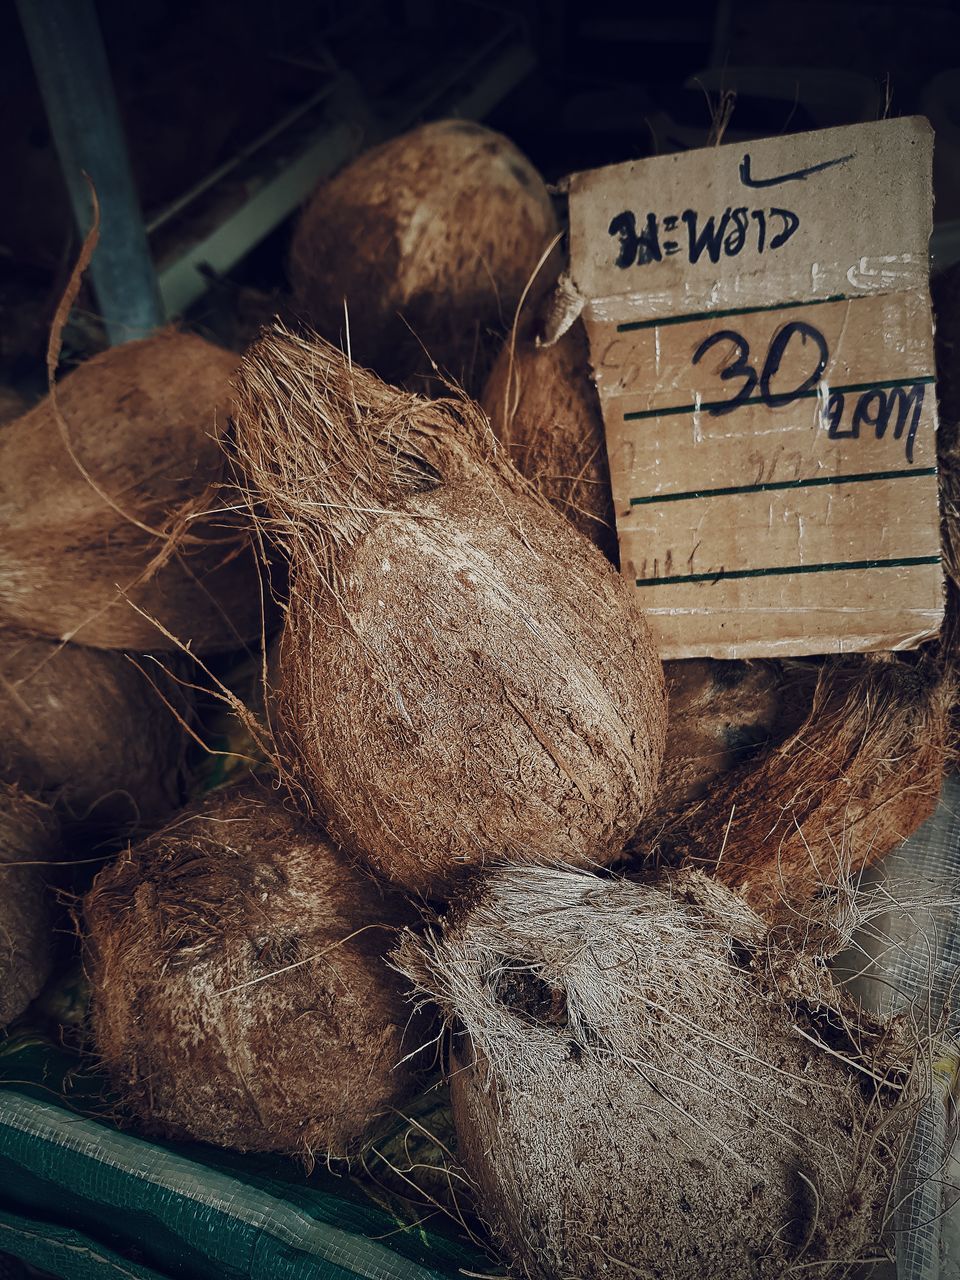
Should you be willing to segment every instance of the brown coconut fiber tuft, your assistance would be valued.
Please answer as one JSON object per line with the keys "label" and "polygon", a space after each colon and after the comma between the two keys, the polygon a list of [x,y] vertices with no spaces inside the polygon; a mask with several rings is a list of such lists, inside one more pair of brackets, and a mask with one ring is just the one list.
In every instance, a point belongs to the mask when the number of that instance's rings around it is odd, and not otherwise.
{"label": "brown coconut fiber tuft", "polygon": [[60,858],[59,826],[51,809],[27,795],[16,786],[0,781],[0,1029],[19,1015],[38,994],[50,974],[54,951],[52,909],[42,864]]}
{"label": "brown coconut fiber tuft", "polygon": [[612,1276],[669,1276],[671,1280],[779,1280],[783,1276],[841,1277],[856,1260],[882,1257],[881,1238],[892,1206],[894,1175],[913,1108],[915,1048],[897,1026],[868,1021],[835,989],[824,966],[775,944],[760,918],[734,893],[695,871],[662,874],[641,885],[560,870],[508,868],[487,879],[473,901],[456,909],[440,936],[405,939],[396,961],[425,997],[438,1001],[450,1026],[450,1088],[460,1156],[479,1191],[479,1205],[513,1272],[533,1280],[608,1280]]}
{"label": "brown coconut fiber tuft", "polygon": [[231,379],[238,358],[192,335],[170,331],[117,347],[92,358],[64,378],[50,397],[0,431],[0,624],[56,640],[73,639],[97,648],[170,649],[177,645],[150,620],[154,619],[196,653],[234,648],[262,634],[262,612],[258,573],[246,523],[238,516],[221,439],[227,426]]}
{"label": "brown coconut fiber tuft", "polygon": [[515,466],[559,510],[614,563],[618,563],[619,553],[604,429],[598,394],[590,376],[586,332],[578,320],[554,345],[537,347],[533,325],[526,323],[502,346],[483,392],[482,405]]}
{"label": "brown coconut fiber tuft", "polygon": [[508,328],[521,295],[558,228],[544,181],[521,152],[504,136],[467,120],[443,120],[422,125],[365,153],[316,190],[301,215],[294,234],[289,265],[295,305],[318,332],[346,349],[349,317],[349,345],[355,360],[398,382],[435,363],[445,375],[472,387],[487,372],[486,349]]}
{"label": "brown coconut fiber tuft", "polygon": [[759,762],[729,774],[700,801],[670,817],[664,827],[652,822],[637,838],[638,853],[675,864],[699,866],[738,891],[764,916],[803,908],[825,887],[834,886],[879,859],[909,836],[934,810],[950,755],[950,709],[956,695],[956,679],[929,654],[914,662],[895,657],[858,657],[828,660],[822,668],[808,715],[798,729]]}
{"label": "brown coconut fiber tuft", "polygon": [[180,804],[185,770],[186,736],[183,726],[193,716],[188,694],[155,663],[140,669],[125,654],[0,632],[0,720],[4,729],[0,744],[0,773],[54,804],[66,827],[81,826],[85,831],[124,834],[162,822]]}
{"label": "brown coconut fiber tuft", "polygon": [[444,897],[470,869],[505,857],[527,864],[562,859],[582,867],[615,859],[650,804],[663,749],[665,706],[662,672],[642,614],[624,583],[600,554],[541,498],[498,451],[483,414],[468,399],[427,400],[390,388],[328,344],[276,329],[247,354],[239,375],[238,450],[270,519],[270,531],[291,559],[290,601],[281,645],[279,702],[285,751],[293,774],[342,846],[394,882],[428,897]]}
{"label": "brown coconut fiber tuft", "polygon": [[242,1151],[277,1151],[312,1159],[347,1154],[385,1111],[402,1103],[415,1087],[416,1074],[404,1057],[418,1045],[404,1042],[409,1018],[399,980],[382,960],[400,926],[411,922],[411,913],[350,867],[328,840],[254,782],[212,794],[101,873],[85,900],[94,1043],[126,1108],[137,1117],[145,1131],[174,1138],[202,1140]]}

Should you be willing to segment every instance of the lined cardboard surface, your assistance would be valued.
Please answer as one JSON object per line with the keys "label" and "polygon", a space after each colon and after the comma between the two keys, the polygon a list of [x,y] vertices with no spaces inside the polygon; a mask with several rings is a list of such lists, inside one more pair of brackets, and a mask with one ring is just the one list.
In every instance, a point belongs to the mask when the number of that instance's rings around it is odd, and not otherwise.
{"label": "lined cardboard surface", "polygon": [[935,443],[936,412],[927,251],[931,222],[931,132],[925,120],[905,119],[662,157],[574,176],[570,190],[572,275],[586,303],[584,315],[606,428],[623,571],[634,581],[665,657],[781,655],[915,646],[938,631],[943,613]]}

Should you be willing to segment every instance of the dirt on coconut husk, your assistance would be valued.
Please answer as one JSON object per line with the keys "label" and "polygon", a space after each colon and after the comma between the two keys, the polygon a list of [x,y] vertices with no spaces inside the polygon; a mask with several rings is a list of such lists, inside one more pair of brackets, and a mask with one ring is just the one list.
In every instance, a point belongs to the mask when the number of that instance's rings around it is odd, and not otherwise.
{"label": "dirt on coconut husk", "polygon": [[416,374],[431,374],[433,361],[444,376],[478,392],[489,369],[490,353],[508,327],[522,293],[559,228],[550,198],[539,174],[509,139],[469,120],[443,120],[422,125],[367,152],[318,188],[303,210],[293,236],[289,271],[296,310],[320,333],[389,381],[400,382]]}
{"label": "dirt on coconut husk", "polygon": [[503,442],[515,466],[536,488],[616,565],[620,563],[604,428],[598,395],[590,374],[586,332],[579,320],[551,346],[536,346],[536,319],[529,319],[503,345],[484,388],[482,404],[499,439]]}
{"label": "dirt on coconut husk", "polygon": [[187,736],[184,727],[193,717],[191,694],[158,664],[120,653],[49,641],[0,631],[0,716],[5,730],[0,744],[0,774],[54,805],[66,829],[109,837],[129,835],[160,823],[183,801]]}
{"label": "dirt on coconut husk", "polygon": [[739,896],[696,871],[663,872],[642,885],[559,870],[507,868],[491,877],[447,919],[441,935],[405,939],[395,959],[425,997],[438,1002],[450,1027],[450,1088],[460,1156],[478,1189],[481,1210],[515,1273],[537,1280],[667,1275],[673,1280],[776,1280],[785,1275],[844,1276],[856,1260],[882,1257],[881,1238],[890,1215],[896,1169],[915,1108],[917,1047],[902,1025],[868,1019],[835,988],[824,965],[779,945]]}
{"label": "dirt on coconut husk", "polygon": [[260,637],[263,625],[260,580],[246,517],[236,512],[237,500],[221,441],[227,426],[231,380],[238,358],[192,335],[168,331],[102,352],[64,377],[55,390],[60,422],[51,396],[0,430],[0,624],[54,640],[71,639],[100,648],[163,650],[177,647],[150,619],[154,618],[196,653],[235,648]]}
{"label": "dirt on coconut husk", "polygon": [[804,907],[824,889],[840,884],[896,847],[933,813],[952,754],[950,712],[956,696],[956,677],[936,654],[927,653],[914,660],[891,655],[827,659],[821,667],[809,712],[797,730],[760,760],[724,777],[699,801],[664,818],[661,814],[642,827],[631,844],[634,865],[698,866],[738,891],[765,917],[804,915]]}
{"label": "dirt on coconut husk", "polygon": [[201,1140],[243,1151],[277,1151],[312,1160],[346,1155],[381,1116],[416,1091],[417,1069],[403,1058],[418,1048],[424,1028],[412,1024],[401,981],[382,960],[401,926],[412,924],[414,913],[352,868],[324,835],[294,814],[276,793],[252,781],[209,795],[101,872],[84,901],[93,1042],[123,1105],[144,1132],[172,1138]]}
{"label": "dirt on coconut husk", "polygon": [[53,811],[12,784],[0,781],[0,1030],[21,1013],[38,994],[50,974],[54,954],[53,913],[42,864],[61,857],[59,825]]}
{"label": "dirt on coconut husk", "polygon": [[390,388],[324,343],[276,329],[245,357],[239,381],[237,448],[270,518],[268,530],[291,560],[290,598],[280,652],[280,750],[288,772],[344,847],[388,879],[426,897],[446,897],[472,868],[500,859],[596,866],[615,859],[651,802],[663,748],[665,705],[662,670],[634,595],[606,560],[525,482],[497,448],[482,412],[466,398],[428,401]]}

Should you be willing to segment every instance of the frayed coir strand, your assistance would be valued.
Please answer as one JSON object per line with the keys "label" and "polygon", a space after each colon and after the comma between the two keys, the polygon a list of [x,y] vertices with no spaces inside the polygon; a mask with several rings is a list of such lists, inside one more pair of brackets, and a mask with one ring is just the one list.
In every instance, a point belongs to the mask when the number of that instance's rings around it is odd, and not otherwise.
{"label": "frayed coir strand", "polygon": [[656,1274],[667,1258],[673,1280],[723,1275],[735,1280],[846,1275],[856,1260],[883,1254],[892,1179],[914,1109],[916,1045],[898,1024],[868,1019],[838,992],[822,964],[779,942],[742,898],[695,871],[661,873],[639,885],[562,870],[508,868],[495,873],[445,921],[442,933],[404,940],[396,958],[400,968],[446,1015],[450,1038],[450,1085],[460,1156],[480,1191],[487,1221],[518,1273],[536,1280],[609,1276],[611,1264],[637,1275]]}

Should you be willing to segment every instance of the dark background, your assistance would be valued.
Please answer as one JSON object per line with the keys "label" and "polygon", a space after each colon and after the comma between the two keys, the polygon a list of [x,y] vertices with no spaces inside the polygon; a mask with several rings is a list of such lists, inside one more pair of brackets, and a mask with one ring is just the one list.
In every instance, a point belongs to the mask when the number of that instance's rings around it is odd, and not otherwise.
{"label": "dark background", "polygon": [[[515,140],[551,182],[578,169],[706,144],[723,116],[724,91],[735,91],[723,137],[728,141],[918,112],[929,115],[937,129],[935,254],[942,265],[960,256],[960,164],[960,11],[950,0],[807,0],[774,4],[753,0],[690,0],[680,4],[485,2],[462,0],[242,3],[213,0],[97,0],[95,6],[153,260],[161,273],[278,180],[331,124],[349,124],[355,149],[428,118],[450,113],[477,115]],[[0,174],[0,380],[29,395],[42,389],[44,349],[52,315],[80,246],[62,173],[15,2],[0,2]],[[190,299],[175,298],[167,313],[230,345],[240,346],[282,289],[291,212],[281,204],[260,213],[226,266],[192,263]],[[105,342],[95,297],[87,286],[66,338],[66,358],[77,359]],[[226,165],[230,171],[171,215],[171,207]],[[251,144],[292,115],[296,118],[248,156]],[[863,192],[865,202],[884,199],[879,190]]]}

